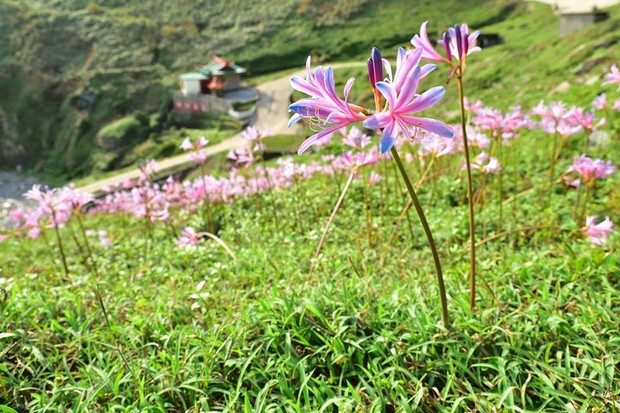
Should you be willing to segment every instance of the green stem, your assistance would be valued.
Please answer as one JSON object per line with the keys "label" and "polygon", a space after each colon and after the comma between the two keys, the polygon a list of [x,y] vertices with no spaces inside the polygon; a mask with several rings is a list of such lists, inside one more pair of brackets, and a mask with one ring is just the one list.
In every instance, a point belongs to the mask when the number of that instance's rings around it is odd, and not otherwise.
{"label": "green stem", "polygon": [[549,174],[549,179],[548,177],[549,182],[547,190],[549,191],[549,204],[551,204],[553,193],[553,183],[555,172],[555,166],[557,158],[556,155],[558,143],[557,144],[558,137],[558,133],[556,132],[553,137],[553,143],[551,155],[551,158]]}
{"label": "green stem", "polygon": [[351,171],[343,190],[329,218],[325,228],[315,251],[312,258],[313,258],[309,271],[309,275],[313,274],[316,264],[316,260],[319,254],[326,239],[329,230],[339,209],[350,186],[353,180],[354,176],[354,171]]}
{"label": "green stem", "polygon": [[446,293],[441,266],[438,254],[433,237],[421,205],[417,196],[414,188],[408,176],[398,152],[395,147],[391,147],[391,153],[397,165],[401,175],[405,183],[414,206],[418,215],[431,250],[435,267],[440,295],[443,323],[446,328],[450,327]]}
{"label": "green stem", "polygon": [[273,195],[274,186],[271,179],[270,175],[267,169],[267,166],[265,160],[265,151],[263,148],[261,151],[261,157],[260,161],[262,165],[268,185],[268,191],[267,191],[271,208],[272,216],[276,226],[277,231],[280,231],[279,223],[279,219],[275,202]]}
{"label": "green stem", "polygon": [[588,182],[583,182],[581,183],[586,185],[585,197],[584,195],[582,210],[579,219],[579,225],[584,225],[585,223],[587,204],[592,188],[593,184],[591,184]]}
{"label": "green stem", "polygon": [[100,278],[99,273],[98,266],[95,260],[90,243],[86,234],[86,231],[84,227],[80,215],[79,210],[76,215],[76,219],[78,223],[80,230],[81,230],[89,260],[90,260],[96,279]]}
{"label": "green stem", "polygon": [[[578,215],[580,199],[582,185],[579,185],[576,190],[575,203],[574,202],[573,215],[573,220],[578,220]],[[576,222],[579,224],[579,221]]]}
{"label": "green stem", "polygon": [[470,253],[470,308],[473,313],[475,311],[476,291],[476,260],[474,208],[472,178],[466,126],[466,118],[464,104],[464,91],[460,71],[456,76],[460,102],[461,122],[467,177],[467,191],[468,201],[469,223]]}
{"label": "green stem", "polygon": [[498,175],[498,210],[499,208],[498,215],[498,232],[502,232],[503,226],[503,203],[502,205],[503,199],[503,169],[505,168],[505,164],[504,153],[501,142],[498,141],[498,154],[499,160],[501,164],[502,169],[499,170]]}
{"label": "green stem", "polygon": [[589,148],[589,142],[592,131],[591,129],[587,129],[585,135],[585,140],[584,145],[583,154],[586,155]]}
{"label": "green stem", "polygon": [[52,212],[52,217],[54,229],[56,236],[57,240],[57,244],[59,248],[61,255],[63,266],[65,273],[66,276],[69,277],[69,272],[65,253],[60,234],[58,224],[55,218],[55,212],[52,208],[51,214]]}

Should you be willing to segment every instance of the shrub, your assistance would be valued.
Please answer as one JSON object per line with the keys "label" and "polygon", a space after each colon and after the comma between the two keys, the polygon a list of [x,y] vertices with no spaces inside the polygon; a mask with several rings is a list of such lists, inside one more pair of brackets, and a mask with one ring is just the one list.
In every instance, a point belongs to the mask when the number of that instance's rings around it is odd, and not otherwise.
{"label": "shrub", "polygon": [[127,116],[108,124],[99,130],[96,139],[97,145],[105,149],[117,149],[122,147],[131,142],[142,141],[148,136],[149,131],[148,127],[144,126],[140,121],[133,116]]}

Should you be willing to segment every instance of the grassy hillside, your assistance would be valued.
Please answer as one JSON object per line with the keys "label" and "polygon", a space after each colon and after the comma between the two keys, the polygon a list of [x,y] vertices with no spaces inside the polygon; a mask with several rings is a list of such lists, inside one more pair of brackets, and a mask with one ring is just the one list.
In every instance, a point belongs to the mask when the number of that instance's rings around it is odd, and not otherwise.
{"label": "grassy hillside", "polygon": [[[88,174],[107,153],[95,146],[95,135],[104,125],[140,110],[148,115],[164,116],[168,109],[171,91],[177,87],[176,75],[206,61],[215,53],[247,65],[254,74],[301,65],[309,52],[324,60],[356,59],[365,56],[371,44],[383,47],[406,43],[423,19],[431,19],[437,27],[450,24],[455,19],[469,21],[475,26],[502,19],[510,3],[503,1],[492,1],[484,8],[473,8],[478,2],[453,0],[438,6],[432,1],[413,3],[400,0],[379,3],[362,0],[321,1],[291,0],[256,4],[242,1],[183,1],[171,3],[149,0],[90,2],[80,0],[27,2],[8,0],[0,4],[0,115],[0,153],[3,165],[25,164],[29,167],[71,177]],[[450,16],[445,15],[444,9],[455,10]]]}
{"label": "grassy hillside", "polygon": [[[430,20],[429,32],[432,37],[451,24],[464,21],[486,33],[499,33],[505,44],[492,47],[471,59],[466,81],[466,94],[485,100],[493,98],[499,107],[505,107],[515,95],[524,105],[546,98],[560,98],[568,101],[593,97],[601,91],[588,86],[600,80],[603,68],[620,59],[620,49],[613,46],[618,42],[619,8],[612,9],[610,20],[563,38],[558,37],[558,19],[547,6],[535,3],[495,0],[484,2],[451,0],[446,2],[395,0],[376,2],[365,0],[316,1],[292,0],[256,4],[242,1],[183,1],[162,4],[153,0],[90,2],[79,0],[26,2],[9,0],[0,4],[0,136],[0,158],[4,166],[20,164],[69,179],[90,174],[94,170],[124,166],[134,146],[151,147],[161,141],[159,128],[149,129],[150,137],[135,138],[122,156],[96,146],[96,135],[104,126],[139,111],[167,126],[166,119],[171,93],[177,86],[177,75],[207,61],[216,53],[247,66],[252,76],[302,65],[307,55],[312,54],[315,62],[365,59],[371,46],[380,46],[387,54],[394,53],[397,46],[405,46],[424,20]],[[360,87],[366,81],[363,69],[349,73],[361,76]],[[448,99],[454,99],[454,88],[448,87]]]}

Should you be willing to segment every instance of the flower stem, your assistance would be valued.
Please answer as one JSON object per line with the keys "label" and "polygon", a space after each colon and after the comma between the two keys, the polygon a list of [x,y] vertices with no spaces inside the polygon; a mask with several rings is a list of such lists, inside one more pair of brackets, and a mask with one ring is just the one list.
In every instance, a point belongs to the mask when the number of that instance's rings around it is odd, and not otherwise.
{"label": "flower stem", "polygon": [[460,73],[456,76],[460,102],[461,122],[467,177],[467,189],[469,216],[470,259],[470,308],[473,313],[475,311],[476,291],[476,275],[475,231],[473,192],[470,161],[466,125],[465,120],[466,122],[464,103],[464,96],[463,85]]}
{"label": "flower stem", "polygon": [[324,243],[331,225],[333,222],[337,212],[340,207],[349,188],[353,180],[355,174],[354,171],[351,171],[345,185],[343,190],[329,218],[325,228],[315,251],[313,255],[313,261],[309,270],[309,275],[312,275],[316,265],[316,261]]}
{"label": "flower stem", "polygon": [[586,212],[587,203],[593,186],[593,183],[587,182],[585,182],[586,188],[585,195],[583,200],[583,204],[581,213],[579,217],[579,222],[578,220],[579,225],[583,225],[585,224]]}
{"label": "flower stem", "polygon": [[589,142],[592,131],[591,129],[587,129],[585,135],[585,139],[584,143],[583,154],[586,155],[589,148]]}
{"label": "flower stem", "polygon": [[52,209],[52,215],[53,225],[57,240],[57,244],[59,248],[61,255],[63,266],[65,273],[66,276],[69,277],[69,273],[68,266],[64,249],[59,231],[59,227],[55,217],[56,212]]}
{"label": "flower stem", "polygon": [[440,295],[443,321],[445,328],[449,328],[450,324],[447,303],[446,291],[440,262],[437,250],[428,223],[414,188],[408,176],[398,152],[395,147],[391,147],[391,153],[397,165],[401,175],[404,181],[423,228],[432,253],[436,272]]}
{"label": "flower stem", "polygon": [[502,143],[498,140],[498,154],[499,160],[502,166],[498,173],[498,200],[497,198],[498,206],[498,232],[503,232],[503,203],[502,205],[503,199],[503,170],[505,166],[504,152],[502,147]]}

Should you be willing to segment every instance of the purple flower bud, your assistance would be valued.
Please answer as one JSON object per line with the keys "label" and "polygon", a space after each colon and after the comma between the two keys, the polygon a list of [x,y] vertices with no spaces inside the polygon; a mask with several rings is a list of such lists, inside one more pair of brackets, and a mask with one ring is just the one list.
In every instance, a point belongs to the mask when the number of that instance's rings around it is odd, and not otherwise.
{"label": "purple flower bud", "polygon": [[383,80],[383,67],[381,54],[379,49],[374,46],[371,52],[371,56],[368,61],[368,70],[369,78],[372,88],[375,89],[376,83]]}

